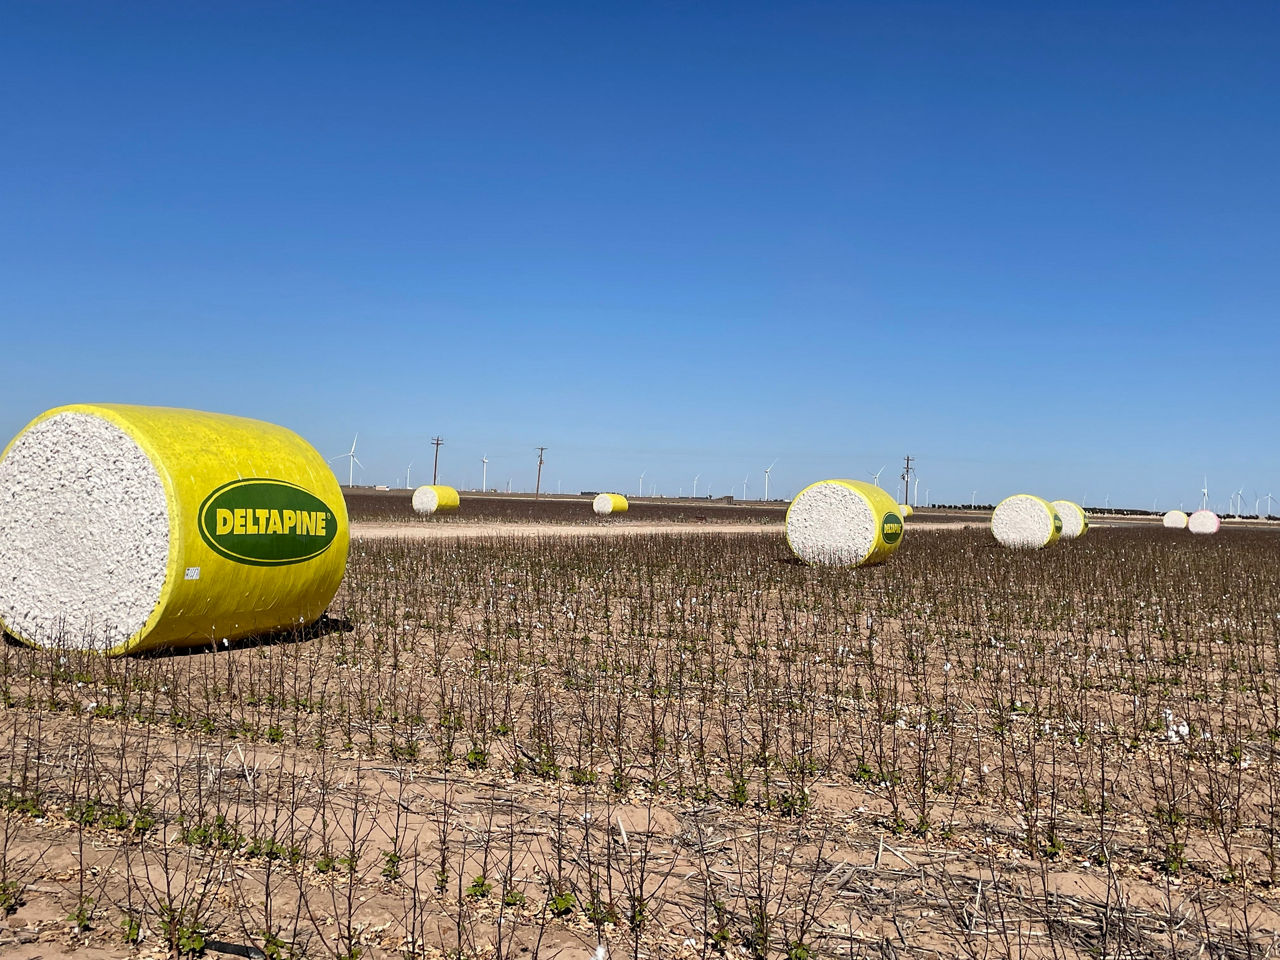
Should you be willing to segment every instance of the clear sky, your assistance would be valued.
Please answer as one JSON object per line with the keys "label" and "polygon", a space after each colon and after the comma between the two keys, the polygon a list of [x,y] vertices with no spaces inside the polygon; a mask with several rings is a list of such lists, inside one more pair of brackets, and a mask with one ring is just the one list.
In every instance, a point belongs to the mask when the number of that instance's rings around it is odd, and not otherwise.
{"label": "clear sky", "polygon": [[532,489],[537,444],[547,445],[544,489],[637,491],[642,470],[660,493],[734,493],[762,494],[763,468],[776,458],[769,493],[788,497],[810,480],[884,470],[888,490],[906,452],[918,459],[921,501],[992,501],[1017,491],[1134,506],[1197,504],[1204,474],[1217,505],[1233,490],[1280,494],[1280,129],[1280,7],[1273,3],[460,3],[29,2],[0,5],[0,349],[5,357],[0,429],[6,438],[51,405],[100,400],[185,406],[254,416],[295,428],[328,457],[346,452],[357,430],[365,484],[429,480],[430,436],[442,435],[441,482],[476,487],[487,454],[490,485]]}

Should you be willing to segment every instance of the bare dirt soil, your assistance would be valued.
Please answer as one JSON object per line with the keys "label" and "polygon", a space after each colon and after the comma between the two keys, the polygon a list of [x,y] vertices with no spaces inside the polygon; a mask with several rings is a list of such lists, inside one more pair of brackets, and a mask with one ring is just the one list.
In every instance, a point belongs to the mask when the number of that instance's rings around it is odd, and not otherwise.
{"label": "bare dirt soil", "polygon": [[795,564],[775,524],[767,532],[561,536],[405,537],[394,523],[391,536],[354,539],[347,576],[327,619],[311,628],[255,641],[109,661],[76,651],[0,646],[0,956],[495,957],[627,957],[1264,957],[1280,944],[1277,885],[1280,856],[1280,582],[1275,531],[1230,530],[1209,539],[1147,527],[1103,529],[1047,552],[1004,552],[981,530],[913,530],[889,564],[853,571]]}

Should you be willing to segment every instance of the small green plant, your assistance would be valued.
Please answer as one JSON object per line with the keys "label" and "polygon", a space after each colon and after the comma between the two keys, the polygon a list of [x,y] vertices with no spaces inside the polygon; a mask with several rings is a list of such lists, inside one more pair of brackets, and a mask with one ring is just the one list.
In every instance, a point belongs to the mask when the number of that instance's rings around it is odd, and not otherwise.
{"label": "small green plant", "polygon": [[489,760],[488,755],[483,747],[476,745],[470,748],[464,758],[468,767],[473,770],[482,770],[487,768]]}
{"label": "small green plant", "polygon": [[124,915],[120,922],[121,927],[122,937],[125,942],[131,944],[136,944],[140,942],[142,938],[142,929],[141,917],[137,914],[130,912]]}
{"label": "small green plant", "polygon": [[86,932],[92,929],[92,921],[95,914],[95,899],[85,895],[78,903],[73,911],[67,918],[78,932]]}
{"label": "small green plant", "polygon": [[24,904],[22,883],[12,880],[0,881],[0,916],[9,916]]}
{"label": "small green plant", "polygon": [[401,867],[402,856],[397,851],[385,851],[383,854],[383,866],[381,870],[381,876],[388,881],[393,881],[399,879],[402,874]]}
{"label": "small green plant", "polygon": [[482,873],[474,878],[465,891],[467,897],[473,899],[481,899],[489,896],[492,890],[492,885]]}
{"label": "small green plant", "polygon": [[502,902],[504,906],[514,908],[525,905],[527,899],[521,891],[513,887],[510,887],[503,891]]}
{"label": "small green plant", "polygon": [[576,898],[570,891],[563,891],[553,896],[548,903],[549,909],[553,916],[560,918],[568,915],[572,913],[576,907]]}

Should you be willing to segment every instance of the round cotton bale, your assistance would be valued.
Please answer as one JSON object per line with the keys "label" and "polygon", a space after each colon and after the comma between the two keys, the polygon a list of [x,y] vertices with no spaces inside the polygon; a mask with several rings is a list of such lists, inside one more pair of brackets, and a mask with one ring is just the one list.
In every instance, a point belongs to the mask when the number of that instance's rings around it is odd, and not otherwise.
{"label": "round cotton bale", "polygon": [[1084,535],[1088,529],[1087,517],[1082,507],[1074,502],[1065,500],[1055,500],[1050,504],[1062,521],[1061,539],[1069,540],[1078,538]]}
{"label": "round cotton bale", "polygon": [[817,482],[806,487],[793,500],[786,514],[786,535],[790,548],[799,559],[811,564],[858,566],[882,562],[895,552],[902,540],[904,525],[898,505],[890,495],[875,485],[855,480],[832,479]]}
{"label": "round cotton bale", "polygon": [[333,598],[345,570],[349,538],[346,507],[333,471],[311,446],[286,428],[244,418],[179,409],[84,403],[53,409],[36,418],[13,439],[0,458],[0,625],[27,644],[93,650],[114,655],[159,648],[206,644],[309,623],[319,618]]}
{"label": "round cotton bale", "polygon": [[460,502],[458,491],[454,488],[444,485],[425,485],[415,489],[412,499],[412,507],[418,514],[430,516],[438,512],[450,512],[458,509]]}
{"label": "round cotton bale", "polygon": [[1063,521],[1049,502],[1037,496],[1026,494],[1017,494],[1004,499],[994,509],[991,521],[992,534],[1002,546],[1020,549],[1039,549],[1057,541],[1063,530]]}
{"label": "round cotton bale", "polygon": [[1176,529],[1184,529],[1188,526],[1189,518],[1187,514],[1181,510],[1170,510],[1162,517],[1162,523],[1165,528]]}
{"label": "round cotton bale", "polygon": [[1215,534],[1220,530],[1221,522],[1217,514],[1210,510],[1205,509],[1193,512],[1188,518],[1187,527],[1192,534],[1207,535]]}
{"label": "round cotton bale", "polygon": [[912,517],[914,513],[913,507],[908,504],[899,504],[898,506],[900,514],[904,519]]}
{"label": "round cotton bale", "polygon": [[593,511],[598,516],[606,516],[616,513],[625,513],[629,507],[629,503],[623,495],[611,493],[600,493],[593,499]]}

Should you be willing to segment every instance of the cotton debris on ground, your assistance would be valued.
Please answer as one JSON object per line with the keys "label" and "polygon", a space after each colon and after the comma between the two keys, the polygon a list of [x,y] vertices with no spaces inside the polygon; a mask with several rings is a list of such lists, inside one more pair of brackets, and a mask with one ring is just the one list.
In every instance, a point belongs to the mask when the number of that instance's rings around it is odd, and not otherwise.
{"label": "cotton debris on ground", "polygon": [[1170,510],[1164,514],[1162,521],[1162,525],[1167,528],[1174,529],[1185,529],[1188,524],[1189,518],[1187,514],[1181,510]]}
{"label": "cotton debris on ground", "polygon": [[1028,494],[1017,494],[1007,498],[997,505],[992,514],[991,525],[992,533],[1002,546],[1020,549],[1038,549],[1056,542],[1061,534],[1063,522],[1050,503],[1042,498]]}
{"label": "cotton debris on ground", "polygon": [[622,513],[628,511],[629,503],[623,495],[610,493],[600,493],[593,499],[593,511],[598,516],[606,516],[616,513]]}
{"label": "cotton debris on ground", "polygon": [[834,479],[816,482],[802,490],[791,503],[786,516],[786,536],[793,553],[808,564],[859,565],[877,563],[887,559],[900,545],[904,531],[903,519],[892,496],[875,485],[847,479]]}
{"label": "cotton debris on ground", "polygon": [[430,516],[438,512],[448,512],[458,509],[460,502],[460,497],[456,489],[445,485],[424,485],[415,489],[412,498],[412,506],[417,514]]}
{"label": "cotton debris on ground", "polygon": [[1197,510],[1188,517],[1187,527],[1190,532],[1194,534],[1206,535],[1215,534],[1220,530],[1221,521],[1217,514],[1209,510]]}
{"label": "cotton debris on ground", "polygon": [[1074,502],[1066,500],[1055,500],[1050,504],[1062,521],[1061,539],[1069,540],[1078,538],[1086,533],[1088,529],[1087,517],[1082,507]]}

